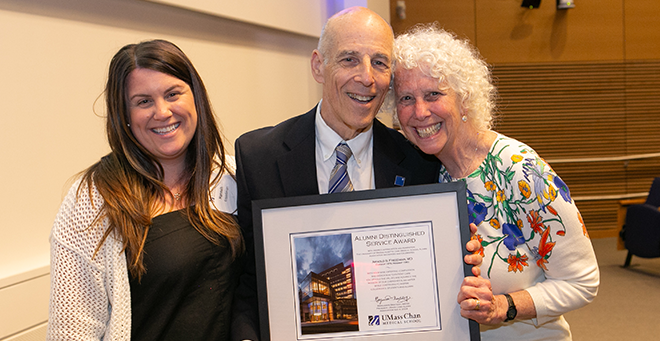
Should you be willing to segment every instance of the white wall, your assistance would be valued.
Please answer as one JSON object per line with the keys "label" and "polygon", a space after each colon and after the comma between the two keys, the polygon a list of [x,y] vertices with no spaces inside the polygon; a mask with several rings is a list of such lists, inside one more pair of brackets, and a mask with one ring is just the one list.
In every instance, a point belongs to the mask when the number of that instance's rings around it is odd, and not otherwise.
{"label": "white wall", "polygon": [[[316,44],[315,38],[238,22],[153,3],[131,0],[0,0],[0,94],[3,132],[0,136],[0,176],[4,195],[0,196],[0,303],[15,302],[3,299],[3,294],[15,297],[14,283],[24,278],[20,275],[49,265],[49,249],[48,238],[52,223],[71,176],[87,167],[109,151],[103,129],[103,101],[101,95],[110,58],[123,45],[153,38],[163,38],[173,41],[187,53],[204,79],[219,120],[222,124],[230,148],[241,133],[266,125],[270,125],[310,109],[320,97],[320,89],[309,73],[309,57]],[[24,328],[3,318],[0,322],[0,339]],[[2,304],[0,310],[7,312],[16,308]]]}
{"label": "white wall", "polygon": [[[310,75],[309,58],[318,40],[311,31],[301,35],[294,30],[276,29],[166,5],[155,2],[132,0],[0,0],[0,103],[3,131],[0,135],[0,176],[3,194],[0,199],[0,317],[13,316],[14,320],[0,318],[0,339],[45,321],[44,294],[34,295],[32,285],[17,286],[33,279],[42,286],[48,273],[49,257],[48,237],[53,220],[73,175],[89,166],[109,151],[104,133],[102,92],[110,58],[122,45],[160,37],[173,41],[189,56],[202,76],[232,153],[234,140],[244,132],[281,121],[310,109],[321,97],[321,88]],[[314,13],[319,31],[331,7],[348,1],[318,0],[324,13]],[[31,308],[16,306],[24,299],[40,306],[25,318],[11,311]],[[370,0],[379,12],[385,9],[387,0]],[[291,12],[292,17],[307,17],[311,14]]]}
{"label": "white wall", "polygon": [[[389,22],[389,0],[289,0],[283,1],[261,0],[223,1],[215,0],[189,0],[185,1],[175,0],[146,0],[190,9],[196,11],[246,22],[311,36],[318,37],[325,22],[331,15],[345,8],[356,6],[368,7]],[[305,14],[300,16],[300,12]]]}
{"label": "white wall", "polygon": [[[333,1],[309,0],[291,0],[283,1],[261,0],[224,1],[212,0],[189,0],[185,1],[173,0],[146,0],[190,9],[201,12],[246,22],[312,36],[318,36],[325,21],[328,17],[328,13],[334,10]],[[330,9],[325,3],[331,4]],[[297,15],[304,12],[304,15]]]}

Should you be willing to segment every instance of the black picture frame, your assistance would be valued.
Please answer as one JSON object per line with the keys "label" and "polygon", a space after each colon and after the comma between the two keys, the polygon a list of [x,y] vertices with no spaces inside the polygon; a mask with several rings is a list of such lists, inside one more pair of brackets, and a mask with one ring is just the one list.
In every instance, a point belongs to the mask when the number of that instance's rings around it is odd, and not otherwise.
{"label": "black picture frame", "polygon": [[[407,340],[414,336],[416,341],[435,340],[480,340],[479,327],[476,322],[462,317],[456,298],[463,277],[471,275],[471,267],[463,262],[463,257],[468,251],[464,248],[470,238],[465,182],[454,182],[319,195],[268,199],[253,201],[253,218],[261,335],[261,340],[330,340],[334,339],[367,340]],[[353,231],[368,228],[383,229],[417,222],[429,222],[431,226],[431,242],[434,258],[430,260],[435,270],[437,301],[431,305],[437,304],[438,318],[441,322],[439,328],[377,331],[360,330],[356,332],[322,332],[301,336],[301,308],[298,299],[302,295],[296,281],[296,270],[293,241],[300,233],[319,232],[332,234],[336,231]]]}

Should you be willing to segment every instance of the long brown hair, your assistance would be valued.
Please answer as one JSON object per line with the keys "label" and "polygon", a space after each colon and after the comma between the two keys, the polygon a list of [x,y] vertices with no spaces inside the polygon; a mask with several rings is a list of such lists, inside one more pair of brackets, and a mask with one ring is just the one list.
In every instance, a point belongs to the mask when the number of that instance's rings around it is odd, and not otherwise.
{"label": "long brown hair", "polygon": [[[129,117],[126,84],[129,74],[137,68],[146,68],[173,76],[187,83],[193,93],[198,118],[196,131],[186,153],[186,165],[182,179],[187,181],[183,195],[188,201],[185,212],[189,220],[196,230],[211,242],[219,244],[224,237],[228,240],[235,258],[243,249],[243,242],[239,228],[231,215],[212,209],[210,188],[219,181],[220,175],[231,174],[225,162],[225,150],[204,84],[188,57],[175,45],[165,40],[152,40],[134,44],[126,45],[117,52],[111,61],[105,90],[107,110],[106,133],[112,152],[83,172],[82,179],[90,192],[94,185],[104,200],[98,219],[108,218],[109,227],[98,247],[113,233],[122,240],[126,252],[128,269],[132,276],[139,279],[146,270],[143,263],[143,248],[154,212],[155,203],[173,195],[164,183],[164,171],[157,158],[138,142],[128,126]],[[217,175],[211,179],[214,170]]]}

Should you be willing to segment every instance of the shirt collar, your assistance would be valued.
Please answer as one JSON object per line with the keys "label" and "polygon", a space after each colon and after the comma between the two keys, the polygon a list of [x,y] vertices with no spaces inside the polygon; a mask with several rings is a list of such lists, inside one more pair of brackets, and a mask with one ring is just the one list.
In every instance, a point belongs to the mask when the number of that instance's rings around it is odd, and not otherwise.
{"label": "shirt collar", "polygon": [[[321,115],[321,102],[317,105],[315,125],[316,129],[317,142],[320,145],[324,161],[327,161],[333,154],[336,147],[343,139],[331,128],[327,124],[323,119]],[[369,148],[373,134],[373,123],[367,131],[362,132],[352,139],[346,142],[350,148],[357,163],[358,167],[362,167],[362,162],[369,153]]]}

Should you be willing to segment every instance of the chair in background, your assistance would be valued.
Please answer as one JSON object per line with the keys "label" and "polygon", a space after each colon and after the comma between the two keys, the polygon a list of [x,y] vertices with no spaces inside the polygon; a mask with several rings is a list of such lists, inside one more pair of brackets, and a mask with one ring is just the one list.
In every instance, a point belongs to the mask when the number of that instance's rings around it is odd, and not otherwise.
{"label": "chair in background", "polygon": [[630,205],[627,210],[624,229],[620,232],[625,243],[625,247],[628,251],[624,267],[629,267],[633,255],[644,258],[651,258],[660,257],[660,177],[655,178],[649,191],[649,194],[644,204]]}

